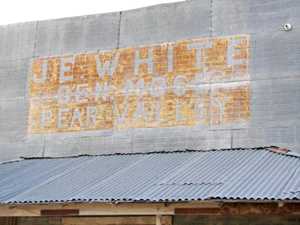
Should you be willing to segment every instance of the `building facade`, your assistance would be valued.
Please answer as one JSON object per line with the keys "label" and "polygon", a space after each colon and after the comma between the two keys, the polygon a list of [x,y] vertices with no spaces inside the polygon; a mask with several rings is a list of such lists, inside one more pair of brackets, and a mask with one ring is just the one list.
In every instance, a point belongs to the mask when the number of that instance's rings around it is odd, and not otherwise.
{"label": "building facade", "polygon": [[226,225],[295,225],[300,223],[300,149],[300,65],[298,61],[300,53],[300,2],[293,0],[191,0],[172,4],[166,4],[128,11],[0,26],[0,225]]}
{"label": "building facade", "polygon": [[22,156],[65,156],[83,154],[97,154],[121,152],[141,152],[186,149],[202,149],[264,146],[275,145],[299,151],[299,64],[297,60],[299,56],[299,2],[291,0],[262,1],[194,0],[115,13],[15,24],[0,27],[0,134],[1,161],[16,159]]}

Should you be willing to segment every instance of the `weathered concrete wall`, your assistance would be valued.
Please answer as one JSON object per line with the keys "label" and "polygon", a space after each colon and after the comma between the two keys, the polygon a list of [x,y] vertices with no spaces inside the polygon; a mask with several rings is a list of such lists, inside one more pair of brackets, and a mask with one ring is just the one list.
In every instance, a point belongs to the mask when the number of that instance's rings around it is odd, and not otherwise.
{"label": "weathered concrete wall", "polygon": [[[24,156],[56,156],[80,154],[92,154],[114,152],[126,152],[164,150],[173,150],[189,148],[198,148],[203,149],[271,145],[277,145],[300,151],[300,117],[298,112],[300,108],[300,29],[300,2],[293,0],[193,0],[191,1],[162,5],[123,12],[10,25],[0,27],[0,147],[1,153],[0,160],[8,160]],[[32,85],[33,75],[41,76],[43,62],[52,59],[63,59],[68,56],[76,57],[83,54],[94,55],[103,51],[112,52],[122,51],[114,49],[125,49],[135,51],[141,46],[146,47],[167,43],[175,45],[190,40],[219,40],[211,54],[205,49],[203,60],[207,60],[207,72],[183,72],[188,77],[209,77],[210,68],[219,63],[226,62],[225,74],[230,74],[227,69],[233,67],[228,63],[229,41],[237,37],[247,37],[246,52],[243,57],[247,66],[239,75],[248,75],[231,79],[202,79],[196,86],[198,91],[208,90],[208,105],[206,109],[209,115],[207,123],[201,123],[185,110],[185,115],[189,115],[192,123],[172,123],[172,126],[149,125],[132,122],[124,129],[118,129],[112,126],[107,130],[98,129],[88,130],[81,127],[71,130],[32,130],[32,113],[37,111],[31,106],[35,91]],[[223,105],[229,109],[221,122],[210,122],[216,112],[212,102],[213,96],[224,98]],[[228,97],[228,89],[246,84],[247,92],[235,91],[235,97]],[[288,22],[295,26],[291,32],[282,31],[281,25]],[[51,93],[51,86],[45,85],[42,93]],[[182,56],[193,63],[196,63],[193,55]],[[242,112],[241,120],[232,119]],[[192,98],[186,95],[183,101],[189,102]],[[32,70],[34,63],[38,64],[36,71]],[[234,47],[237,52],[241,45],[237,44]],[[223,91],[214,94],[220,87]],[[62,68],[60,64],[55,68]],[[38,96],[39,101],[44,98]],[[82,64],[86,68],[88,64]]]}

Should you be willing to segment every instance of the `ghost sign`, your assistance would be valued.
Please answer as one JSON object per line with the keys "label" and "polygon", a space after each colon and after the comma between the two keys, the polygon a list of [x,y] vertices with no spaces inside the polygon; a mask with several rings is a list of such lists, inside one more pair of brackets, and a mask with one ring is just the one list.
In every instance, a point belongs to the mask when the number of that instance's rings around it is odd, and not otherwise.
{"label": "ghost sign", "polygon": [[244,122],[249,120],[250,116],[249,100],[250,96],[248,67],[249,55],[249,38],[246,34],[226,37],[202,38],[166,43],[96,52],[38,58],[33,59],[30,71],[29,88],[29,112],[28,133],[35,134],[100,130],[116,130],[132,128],[148,128],[180,126],[215,125]]}

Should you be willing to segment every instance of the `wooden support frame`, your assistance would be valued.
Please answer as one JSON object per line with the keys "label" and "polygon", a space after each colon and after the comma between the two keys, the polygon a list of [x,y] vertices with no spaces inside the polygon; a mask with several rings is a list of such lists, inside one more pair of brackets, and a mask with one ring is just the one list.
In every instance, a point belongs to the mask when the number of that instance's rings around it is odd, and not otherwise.
{"label": "wooden support frame", "polygon": [[[218,202],[200,202],[172,203],[168,204],[164,203],[120,203],[116,204],[106,203],[83,203],[55,204],[25,205],[0,205],[0,217],[36,217],[43,216],[43,212],[71,212],[70,210],[76,209],[76,216],[151,216],[155,216],[155,225],[169,225],[170,223],[166,221],[166,216],[179,215],[179,214],[216,215],[300,215],[300,202],[296,203],[290,203],[278,204],[278,202],[269,202],[265,203],[253,202],[241,202],[243,203],[231,202],[224,203]],[[69,215],[58,215],[61,216],[71,216]]]}
{"label": "wooden support frame", "polygon": [[220,207],[221,204],[214,202],[202,202],[200,203],[174,203],[170,204],[160,203],[121,203],[117,204],[105,203],[84,203],[56,204],[22,205],[0,205],[0,217],[28,217],[41,216],[41,211],[46,210],[79,209],[79,213],[78,216],[107,216],[130,215],[174,215],[175,213],[175,208],[193,207],[216,208]]}

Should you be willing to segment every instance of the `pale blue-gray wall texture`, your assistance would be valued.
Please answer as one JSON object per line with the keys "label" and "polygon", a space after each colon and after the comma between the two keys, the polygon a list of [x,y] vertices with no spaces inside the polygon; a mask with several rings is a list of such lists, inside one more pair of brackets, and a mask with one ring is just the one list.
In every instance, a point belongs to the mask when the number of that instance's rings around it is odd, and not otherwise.
{"label": "pale blue-gray wall texture", "polygon": [[[120,152],[139,152],[186,149],[203,149],[276,145],[300,152],[300,13],[300,1],[289,0],[191,0],[184,2],[160,5],[128,11],[97,15],[15,24],[0,27],[0,161],[12,160],[21,156],[61,156],[83,154],[96,154]],[[174,41],[193,38],[237,35],[245,34],[250,36],[250,48],[249,67],[251,96],[250,101],[251,116],[248,123],[241,125],[227,125],[200,127],[136,128],[110,133],[86,132],[62,133],[55,135],[46,134],[35,136],[28,135],[28,77],[32,58],[105,50]],[[288,23],[294,27],[291,31],[284,31],[281,26]]]}

